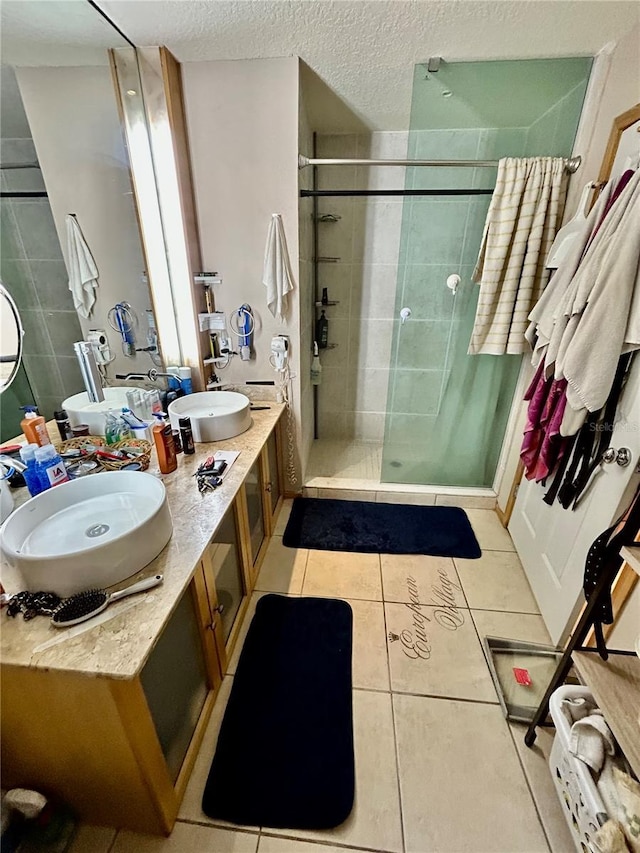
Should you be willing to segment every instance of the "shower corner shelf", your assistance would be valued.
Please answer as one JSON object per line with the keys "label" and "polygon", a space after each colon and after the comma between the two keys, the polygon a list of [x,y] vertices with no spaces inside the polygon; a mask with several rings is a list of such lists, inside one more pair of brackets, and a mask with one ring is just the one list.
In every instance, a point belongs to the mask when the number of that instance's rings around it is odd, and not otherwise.
{"label": "shower corner shelf", "polygon": [[326,302],[316,301],[315,303],[315,307],[320,308],[324,308],[330,306],[335,306],[341,303],[340,302],[339,300],[333,300],[331,301]]}

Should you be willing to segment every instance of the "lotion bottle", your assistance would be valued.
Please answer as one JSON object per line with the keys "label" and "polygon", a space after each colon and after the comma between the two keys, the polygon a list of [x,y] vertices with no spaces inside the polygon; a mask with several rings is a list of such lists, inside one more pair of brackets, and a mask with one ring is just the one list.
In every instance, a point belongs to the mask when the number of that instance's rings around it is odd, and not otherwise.
{"label": "lotion bottle", "polygon": [[177,466],[177,459],[174,440],[172,433],[171,425],[166,421],[163,413],[154,413],[154,417],[157,418],[157,422],[153,427],[152,431],[160,470],[162,474],[168,474],[176,470]]}

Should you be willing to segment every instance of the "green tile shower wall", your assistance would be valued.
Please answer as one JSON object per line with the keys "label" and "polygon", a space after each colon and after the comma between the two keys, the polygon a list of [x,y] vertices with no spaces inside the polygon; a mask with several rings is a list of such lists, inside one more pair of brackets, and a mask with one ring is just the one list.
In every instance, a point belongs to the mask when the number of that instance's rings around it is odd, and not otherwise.
{"label": "green tile shower wall", "polygon": [[[412,318],[403,326],[395,319],[391,353],[382,473],[384,482],[486,487],[492,485],[520,366],[520,357],[467,356],[467,347],[473,324],[478,287],[470,281],[491,196],[410,197],[403,204],[395,309],[396,319],[404,305],[412,309]],[[408,157],[426,159],[498,159],[505,156],[570,156],[591,66],[591,58],[446,64],[426,81],[424,66],[416,66]],[[496,176],[495,168],[407,168],[405,184],[406,188],[493,188]],[[455,299],[446,286],[446,277],[457,272],[463,279]],[[442,91],[452,91],[451,97],[443,98]]]}
{"label": "green tile shower wall", "polygon": [[[25,333],[23,339],[24,367],[29,381],[21,386],[27,396],[20,405],[33,402],[32,393],[42,414],[49,419],[66,397],[83,390],[83,381],[70,342],[82,339],[81,329],[68,286],[68,278],[49,204],[47,199],[25,200],[11,200],[4,198],[0,206],[1,234],[0,275],[4,284],[15,299],[19,309]],[[3,398],[1,417],[1,429],[3,440],[16,434],[15,427],[16,421],[13,403]],[[2,181],[6,189],[6,178],[3,174]],[[21,184],[12,189],[23,189]]]}

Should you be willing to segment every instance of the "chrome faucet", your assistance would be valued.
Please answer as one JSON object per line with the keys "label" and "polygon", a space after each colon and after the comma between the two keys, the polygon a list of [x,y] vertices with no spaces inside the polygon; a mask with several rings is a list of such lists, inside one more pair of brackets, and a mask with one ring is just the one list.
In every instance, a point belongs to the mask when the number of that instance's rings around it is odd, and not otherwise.
{"label": "chrome faucet", "polygon": [[104,395],[102,387],[101,377],[95,356],[94,347],[90,342],[84,341],[80,341],[73,344],[74,350],[78,359],[81,372],[87,393],[90,402],[100,402],[104,401]]}

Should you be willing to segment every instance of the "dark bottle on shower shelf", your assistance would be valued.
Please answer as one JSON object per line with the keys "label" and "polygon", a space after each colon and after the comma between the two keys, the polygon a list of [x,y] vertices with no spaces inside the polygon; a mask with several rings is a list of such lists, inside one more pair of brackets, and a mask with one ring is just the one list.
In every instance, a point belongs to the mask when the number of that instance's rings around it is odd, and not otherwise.
{"label": "dark bottle on shower shelf", "polygon": [[328,344],[328,321],[325,315],[325,311],[323,309],[320,317],[317,321],[316,328],[316,340],[319,348],[327,348]]}
{"label": "dark bottle on shower shelf", "polygon": [[324,305],[328,305],[329,303],[328,292],[328,288],[324,287],[322,290],[321,304]]}

